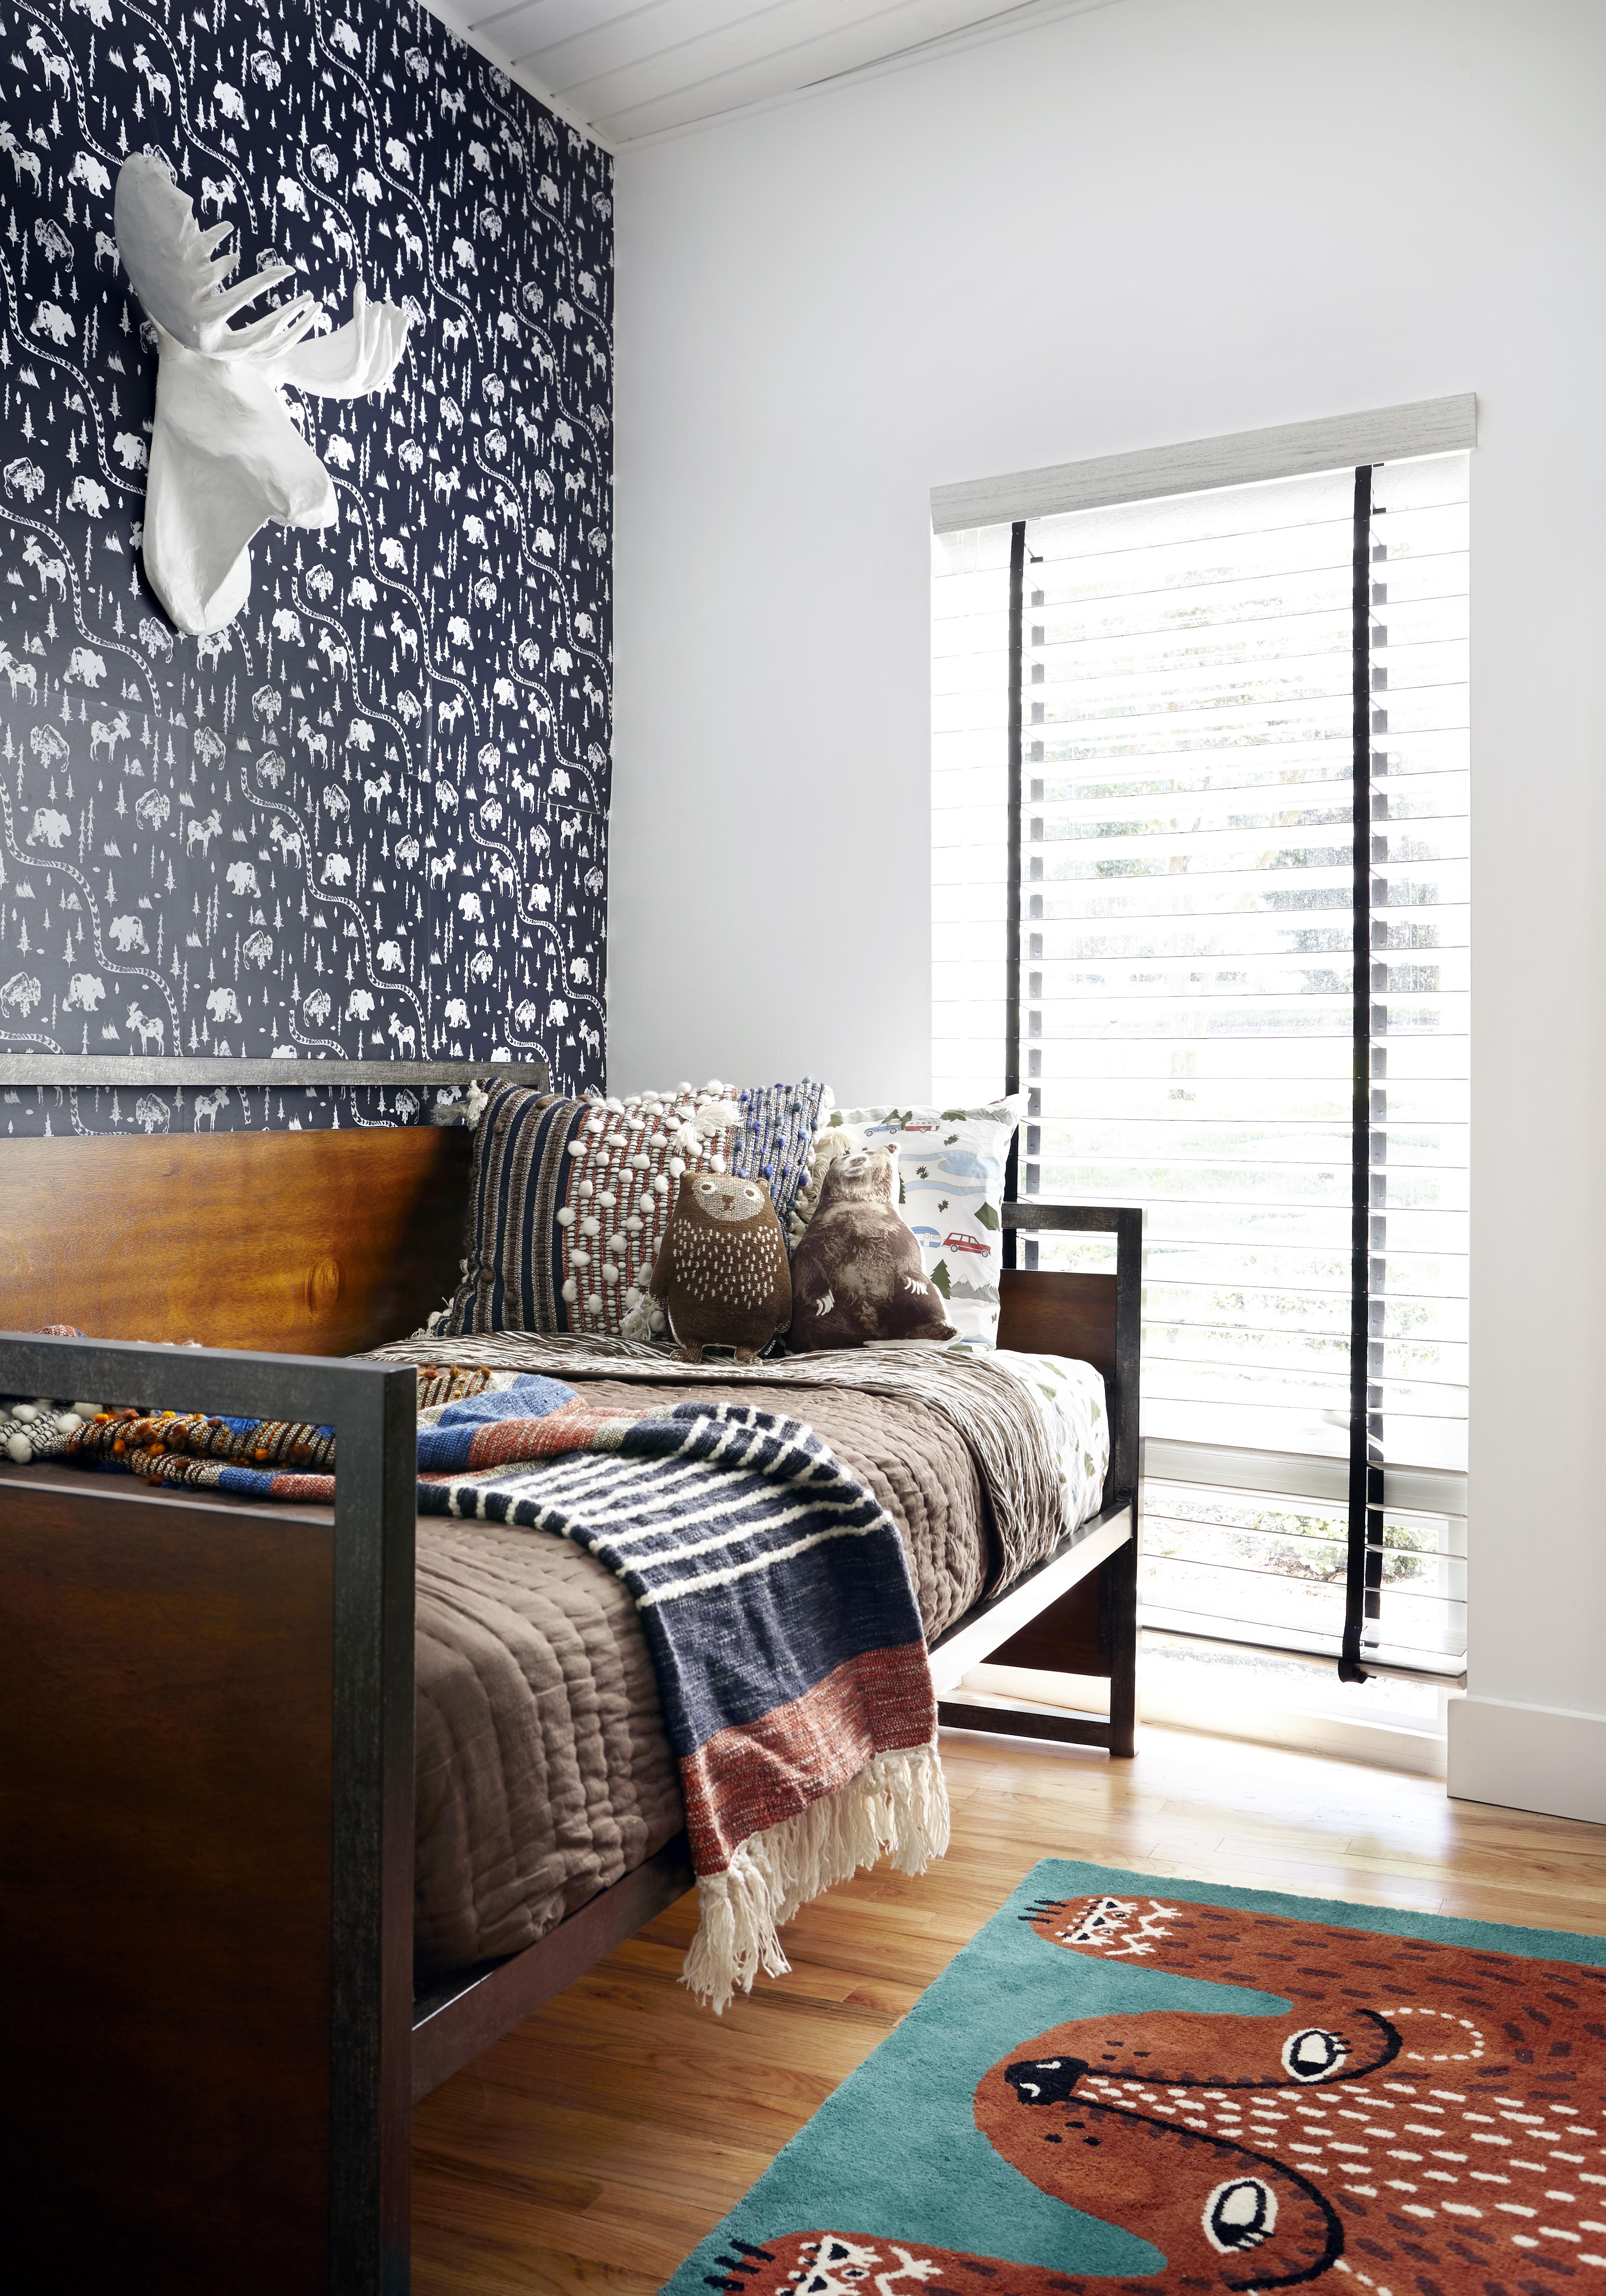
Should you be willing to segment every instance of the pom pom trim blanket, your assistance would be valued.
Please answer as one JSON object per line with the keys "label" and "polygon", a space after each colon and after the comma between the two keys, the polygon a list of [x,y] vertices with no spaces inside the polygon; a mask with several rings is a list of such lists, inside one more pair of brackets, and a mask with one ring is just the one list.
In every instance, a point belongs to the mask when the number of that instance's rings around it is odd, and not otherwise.
{"label": "pom pom trim blanket", "polygon": [[[423,1407],[419,1432],[419,1511],[551,1531],[582,1546],[628,1587],[643,1619],[666,1729],[678,1762],[701,1915],[684,1980],[718,2011],[758,1972],[786,1972],[778,1931],[802,1903],[884,1854],[911,1874],[946,1849],[948,1816],[925,1643],[902,1543],[890,1517],[805,1423],[772,1413],[703,1399],[639,1413],[596,1410],[558,1380],[493,1374],[479,1394]],[[279,1499],[333,1497],[332,1475],[283,1471],[281,1461],[332,1457],[332,1431],[130,1412],[102,1414],[67,1449],[82,1464]]]}

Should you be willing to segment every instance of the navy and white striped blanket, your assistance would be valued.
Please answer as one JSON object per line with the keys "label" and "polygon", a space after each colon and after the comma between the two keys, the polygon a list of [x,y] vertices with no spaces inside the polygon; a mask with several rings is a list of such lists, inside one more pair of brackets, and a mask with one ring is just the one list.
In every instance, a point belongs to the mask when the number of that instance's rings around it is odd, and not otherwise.
{"label": "navy and white striped blanket", "polygon": [[[918,1610],[900,1538],[889,1514],[805,1423],[748,1406],[692,1400],[665,1412],[599,1413],[551,1381],[553,1405],[537,1419],[479,1421],[490,1399],[443,1413],[436,1442],[421,1447],[420,1510],[528,1526],[580,1544],[628,1586],[643,1618],[669,1741],[678,1759],[703,1917],[686,1980],[719,2006],[760,1967],[784,1969],[775,1929],[806,1899],[887,1849],[910,1872],[946,1846],[946,1802],[935,1750],[935,1703]],[[463,1470],[430,1472],[456,1421],[469,1439]]]}

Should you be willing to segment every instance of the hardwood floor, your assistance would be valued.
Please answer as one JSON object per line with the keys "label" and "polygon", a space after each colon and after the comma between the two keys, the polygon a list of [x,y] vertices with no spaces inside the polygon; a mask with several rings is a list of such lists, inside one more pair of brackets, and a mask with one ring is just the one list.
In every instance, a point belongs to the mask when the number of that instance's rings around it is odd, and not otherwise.
{"label": "hardwood floor", "polygon": [[651,2296],[837,2084],[861,2062],[1040,1857],[1069,1856],[1152,1873],[1606,1935],[1606,1829],[1447,1800],[1438,1781],[1237,1742],[1146,1727],[1136,1761],[1113,1764],[1101,1752],[946,1734],[943,1745],[955,1821],[950,1856],[918,1882],[878,1869],[805,1909],[786,1936],[793,1970],[714,2020],[676,1981],[692,1923],[690,1896],[425,2101],[415,2114],[414,2289],[422,2296],[490,2296],[602,2290]]}

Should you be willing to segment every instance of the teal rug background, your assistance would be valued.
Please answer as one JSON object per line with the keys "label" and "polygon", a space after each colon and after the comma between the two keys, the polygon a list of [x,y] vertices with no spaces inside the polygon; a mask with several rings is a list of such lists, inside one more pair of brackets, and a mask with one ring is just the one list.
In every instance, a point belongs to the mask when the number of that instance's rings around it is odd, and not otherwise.
{"label": "teal rug background", "polygon": [[1232,1906],[1523,1956],[1606,1966],[1606,1939],[1195,1882],[1053,1858],[1035,1865],[1004,1905],[928,1988],[901,2023],[830,2098],[666,2285],[665,2296],[707,2296],[707,2276],[726,2277],[715,2260],[733,2236],[758,2246],[791,2232],[830,2231],[943,2246],[1013,2262],[1095,2276],[1156,2273],[1165,2260],[1148,2243],[1045,2195],[996,2152],[973,2123],[972,2099],[978,2080],[1014,2046],[1058,2023],[1094,2014],[1167,2009],[1278,2014],[1291,2005],[1272,1995],[1082,1956],[1046,1941],[1021,1918],[1037,1899],[1106,1893]]}

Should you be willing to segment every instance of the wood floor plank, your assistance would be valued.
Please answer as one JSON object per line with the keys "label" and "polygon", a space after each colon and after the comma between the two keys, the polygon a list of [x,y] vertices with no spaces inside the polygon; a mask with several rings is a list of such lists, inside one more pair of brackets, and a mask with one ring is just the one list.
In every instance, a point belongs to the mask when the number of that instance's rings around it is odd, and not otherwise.
{"label": "wood floor plank", "polygon": [[1606,1935],[1606,1828],[1447,1800],[1440,1781],[1313,1756],[1146,1728],[1135,1762],[1114,1763],[1097,1751],[951,1734],[943,1742],[955,1827],[949,1858],[917,1881],[879,1868],[802,1911],[785,1936],[791,1974],[761,1982],[716,2021],[677,1981],[696,1905],[687,1897],[422,2103],[415,2113],[414,2291],[426,2296],[649,2296],[999,1906],[1038,1857],[1068,1857],[1154,1874],[1162,1882],[1201,1881]]}

